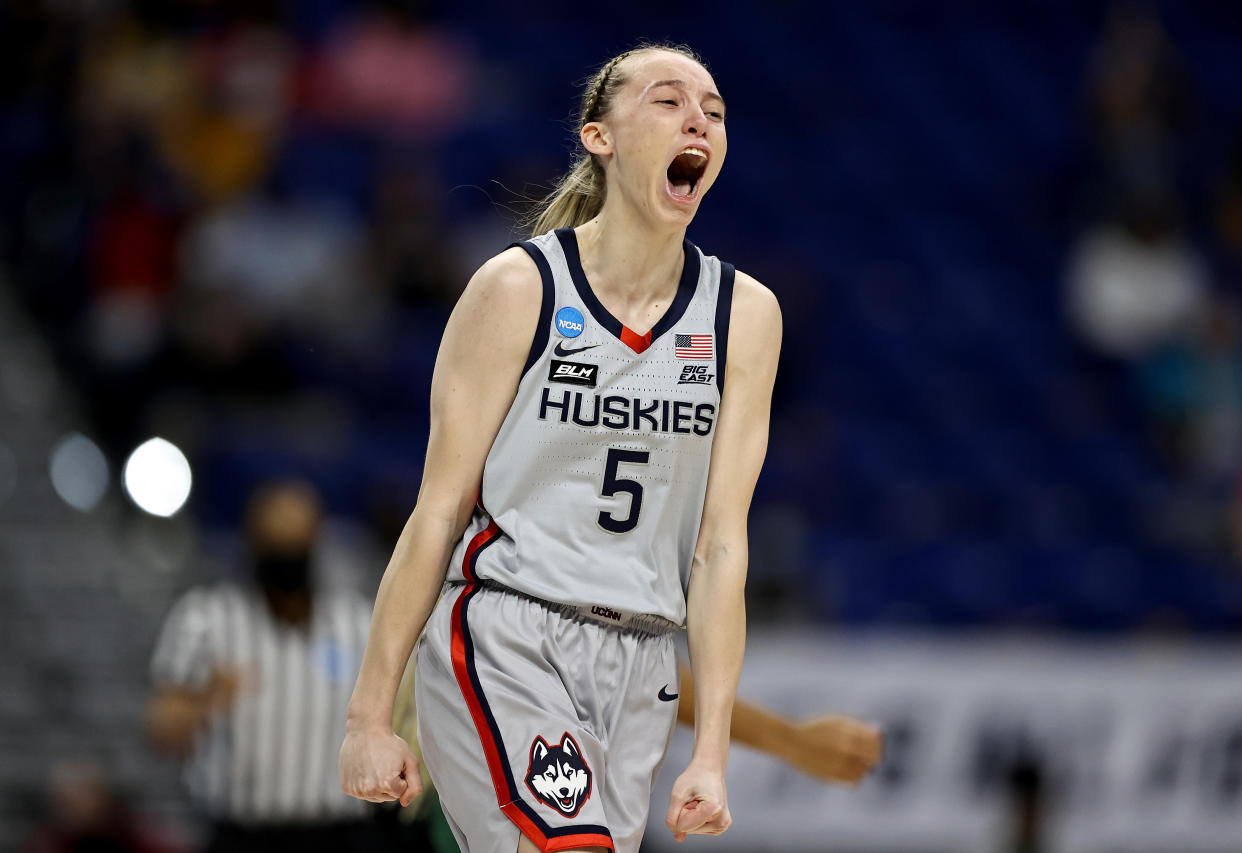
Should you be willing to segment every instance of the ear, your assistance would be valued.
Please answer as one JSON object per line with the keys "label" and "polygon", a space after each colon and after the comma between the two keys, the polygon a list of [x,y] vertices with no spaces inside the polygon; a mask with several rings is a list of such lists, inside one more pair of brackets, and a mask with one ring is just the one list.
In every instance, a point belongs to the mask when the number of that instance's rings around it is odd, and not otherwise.
{"label": "ear", "polygon": [[588,152],[595,155],[610,155],[613,151],[613,141],[607,126],[600,122],[588,122],[580,132],[581,141]]}
{"label": "ear", "polygon": [[563,735],[562,744],[562,749],[568,756],[576,757],[580,754],[576,744],[571,735],[567,732]]}
{"label": "ear", "polygon": [[532,743],[531,754],[532,761],[541,761],[547,756],[549,751],[547,743],[541,736],[537,736],[534,742]]}

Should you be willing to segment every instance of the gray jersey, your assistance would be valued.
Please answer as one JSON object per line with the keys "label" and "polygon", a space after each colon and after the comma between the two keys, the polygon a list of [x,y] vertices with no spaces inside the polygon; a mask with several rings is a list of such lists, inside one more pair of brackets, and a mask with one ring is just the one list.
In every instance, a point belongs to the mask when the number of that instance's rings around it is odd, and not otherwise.
{"label": "gray jersey", "polygon": [[665,314],[646,335],[637,335],[610,314],[595,297],[582,270],[575,233],[567,227],[520,244],[539,266],[543,288],[540,320],[514,400],[486,460],[478,508],[449,565],[449,580],[488,579],[544,600],[660,616],[683,625],[686,590],[701,519],[713,438],[723,385],[734,269],[685,241],[685,263],[677,294]]}

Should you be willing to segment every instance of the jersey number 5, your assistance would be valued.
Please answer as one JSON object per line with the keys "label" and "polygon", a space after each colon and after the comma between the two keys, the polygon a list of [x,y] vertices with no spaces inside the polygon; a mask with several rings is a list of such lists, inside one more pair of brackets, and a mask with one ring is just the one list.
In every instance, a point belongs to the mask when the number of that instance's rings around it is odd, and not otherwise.
{"label": "jersey number 5", "polygon": [[642,485],[634,480],[617,477],[619,463],[644,464],[649,461],[649,452],[614,448],[608,448],[603,483],[601,493],[603,497],[612,497],[619,493],[628,493],[631,497],[629,511],[626,517],[619,519],[607,511],[600,511],[597,520],[598,524],[607,531],[618,534],[630,531],[637,525],[641,508],[643,492]]}

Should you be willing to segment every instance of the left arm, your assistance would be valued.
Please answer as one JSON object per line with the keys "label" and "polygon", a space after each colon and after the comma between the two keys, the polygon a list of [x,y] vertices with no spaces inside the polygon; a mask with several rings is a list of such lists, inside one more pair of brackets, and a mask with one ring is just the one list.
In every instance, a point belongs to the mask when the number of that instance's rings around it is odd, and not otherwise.
{"label": "left arm", "polygon": [[[879,728],[860,719],[842,715],[827,715],[801,720],[794,720],[737,697],[734,702],[730,733],[732,742],[749,746],[773,756],[821,781],[856,785],[878,764],[883,752],[883,737]],[[678,723],[693,727],[695,720],[693,675],[682,665],[679,678]]]}
{"label": "left arm", "polygon": [[731,822],[724,785],[732,709],[742,663],[745,637],[744,587],[747,568],[747,514],[766,450],[771,399],[781,340],[781,314],[774,295],[754,279],[737,272],[731,314],[725,386],[713,444],[706,495],[687,598],[687,625],[690,662],[697,688],[694,695],[695,719],[694,746],[690,765],[675,784],[666,822],[679,842],[688,834],[721,834]]}

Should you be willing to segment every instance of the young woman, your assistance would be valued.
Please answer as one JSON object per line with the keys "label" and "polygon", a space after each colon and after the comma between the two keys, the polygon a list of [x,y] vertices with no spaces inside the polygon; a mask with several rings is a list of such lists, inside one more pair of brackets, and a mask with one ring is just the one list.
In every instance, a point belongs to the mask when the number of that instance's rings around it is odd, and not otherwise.
{"label": "young woman", "polygon": [[446,812],[464,852],[637,850],[645,826],[651,788],[675,724],[678,675],[672,634],[685,626],[696,689],[692,760],[674,785],[666,822],[675,835],[723,833],[731,822],[724,783],[731,713],[743,655],[747,512],[766,449],[770,402],[781,337],[780,309],[768,289],[685,240],[685,230],[718,175],[726,153],[725,106],[707,69],[685,48],[642,47],[605,63],[583,95],[580,126],[582,156],[547,203],[530,240],[493,257],[473,276],[448,322],[434,371],[428,456],[418,501],[380,585],[370,636],[350,708],[340,762],[342,788],[360,799],[409,801],[420,789],[417,760],[391,727],[394,696],[414,641],[422,633],[415,670],[420,742]]}

